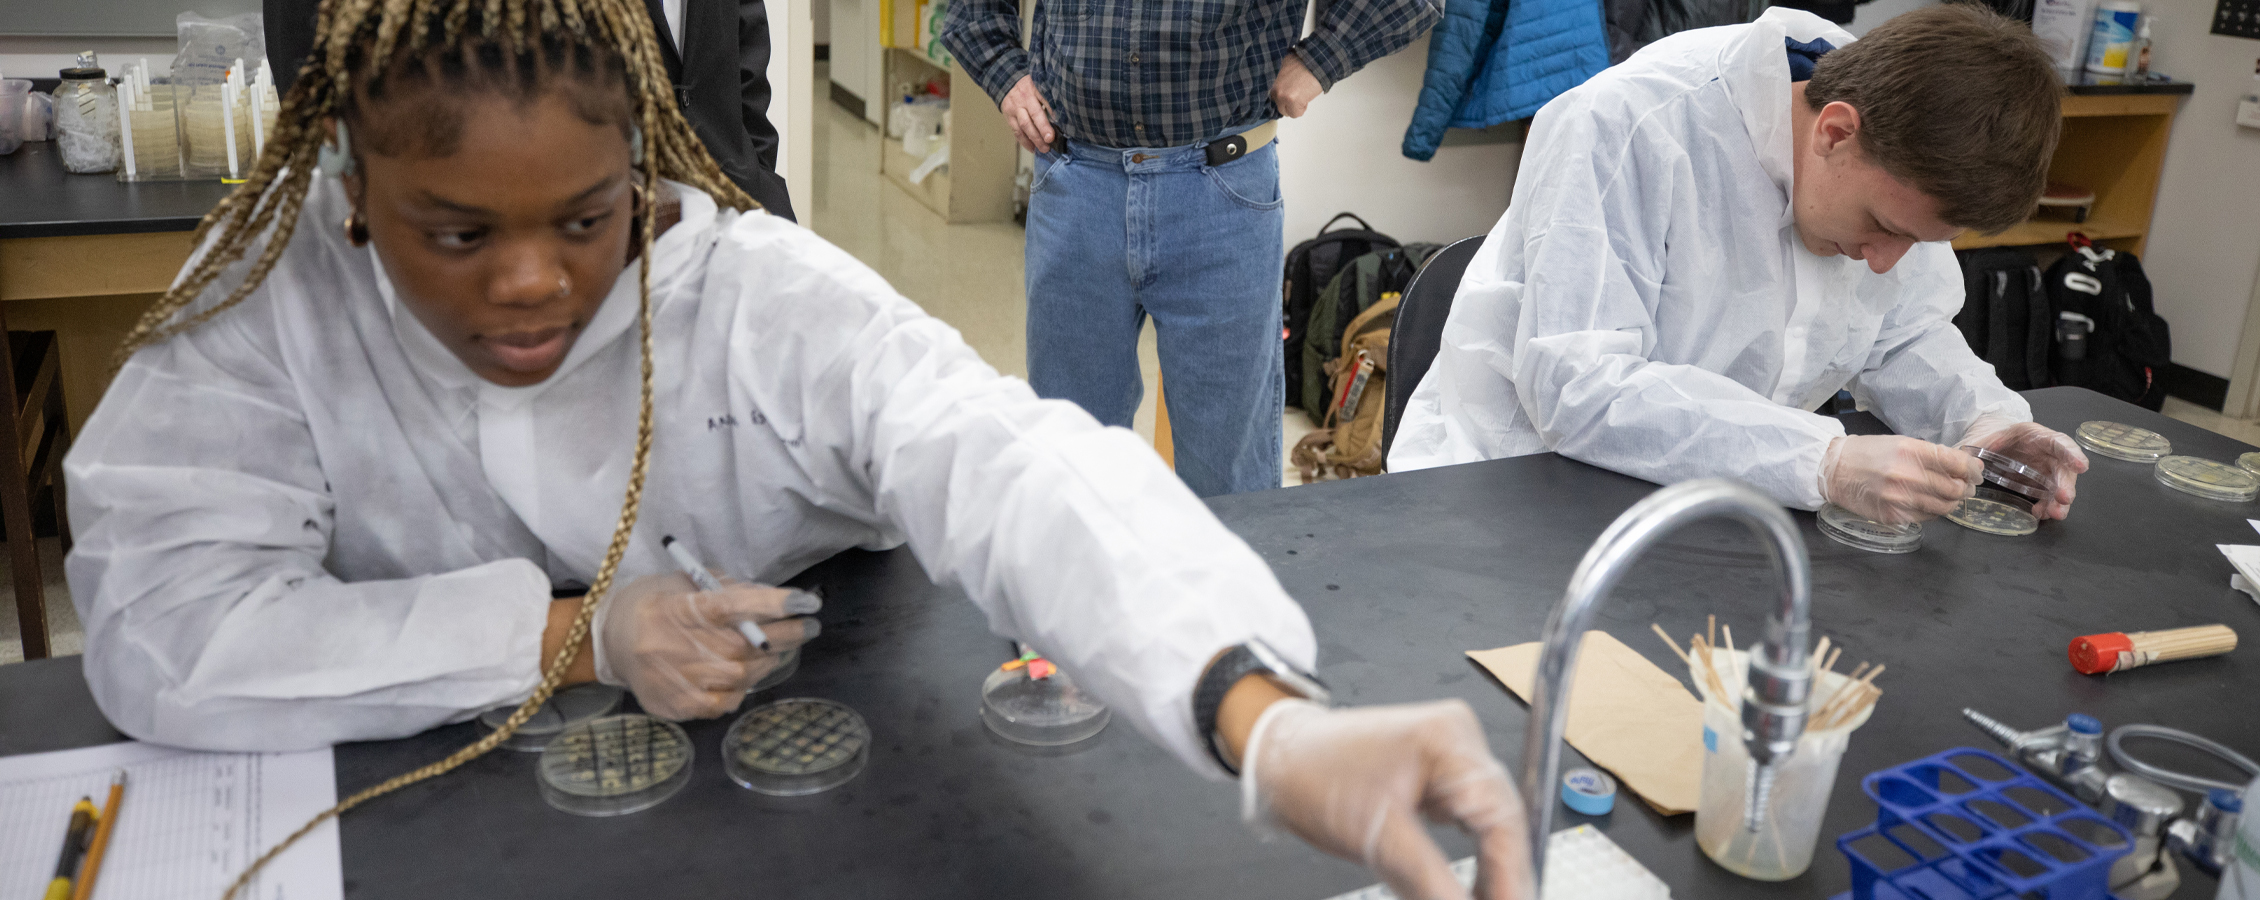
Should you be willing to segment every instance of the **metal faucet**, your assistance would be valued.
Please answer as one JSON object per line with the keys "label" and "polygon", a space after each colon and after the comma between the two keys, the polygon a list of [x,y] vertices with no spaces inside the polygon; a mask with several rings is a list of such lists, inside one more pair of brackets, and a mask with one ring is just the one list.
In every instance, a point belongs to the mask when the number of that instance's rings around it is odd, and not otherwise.
{"label": "metal faucet", "polygon": [[1764,642],[1750,657],[1748,685],[1741,699],[1742,738],[1753,763],[1744,826],[1753,832],[1761,825],[1777,767],[1791,755],[1806,726],[1806,706],[1812,678],[1809,665],[1810,569],[1806,548],[1796,523],[1783,508],[1751,487],[1722,478],[1679,483],[1648,496],[1619,517],[1588,550],[1547,622],[1531,700],[1531,726],[1526,732],[1521,791],[1529,806],[1532,878],[1542,884],[1544,858],[1548,843],[1571,677],[1582,638],[1600,605],[1639,556],[1666,535],[1691,522],[1716,516],[1742,521],[1770,549],[1781,592],[1767,621]]}

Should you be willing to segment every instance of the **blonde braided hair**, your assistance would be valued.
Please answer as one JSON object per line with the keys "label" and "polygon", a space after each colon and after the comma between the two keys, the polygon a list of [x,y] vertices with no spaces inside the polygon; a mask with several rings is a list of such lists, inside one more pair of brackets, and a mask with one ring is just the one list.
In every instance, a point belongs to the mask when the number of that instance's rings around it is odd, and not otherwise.
{"label": "blonde braided hair", "polygon": [[[203,250],[184,277],[146,312],[119,348],[119,365],[139,349],[189,331],[240,303],[265,280],[294,234],[325,138],[323,124],[351,111],[354,89],[365,89],[395,67],[435,54],[492,48],[509,64],[540,72],[542,50],[560,47],[619,62],[624,68],[633,118],[644,148],[636,176],[647,186],[667,178],[701,189],[726,208],[753,209],[759,206],[723,174],[678,110],[645,6],[635,0],[321,0],[312,52],[278,112],[274,133],[246,181],[201,221],[193,240]],[[453,770],[502,744],[552,695],[581,652],[599,602],[608,592],[637,521],[653,435],[653,343],[649,275],[660,204],[647,197],[638,211],[640,382],[638,426],[632,469],[615,532],[560,652],[543,666],[541,683],[496,731],[438,761],[362,790],[323,812],[256,859],[229,887],[222,900],[232,900],[271,859],[322,824],[376,797]],[[268,240],[242,281],[210,307],[182,315],[264,235]]]}

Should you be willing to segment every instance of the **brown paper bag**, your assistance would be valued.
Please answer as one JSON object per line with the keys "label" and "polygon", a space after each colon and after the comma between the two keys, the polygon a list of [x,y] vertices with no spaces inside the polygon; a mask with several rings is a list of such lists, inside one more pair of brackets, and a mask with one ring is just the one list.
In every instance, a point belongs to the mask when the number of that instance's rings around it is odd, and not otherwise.
{"label": "brown paper bag", "polygon": [[[1566,738],[1570,744],[1664,816],[1693,812],[1699,801],[1702,766],[1702,703],[1677,679],[1608,634],[1597,630],[1586,632],[1571,686]],[[1467,653],[1527,702],[1533,686],[1541,645],[1537,642]],[[1526,802],[1557,802],[1558,785],[1548,785],[1548,796],[1525,798]]]}

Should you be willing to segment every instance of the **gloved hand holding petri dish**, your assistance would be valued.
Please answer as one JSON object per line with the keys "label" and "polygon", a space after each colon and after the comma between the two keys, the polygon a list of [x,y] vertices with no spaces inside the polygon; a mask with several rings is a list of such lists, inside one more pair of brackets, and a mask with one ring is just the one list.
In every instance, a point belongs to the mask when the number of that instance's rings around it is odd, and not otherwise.
{"label": "gloved hand holding petri dish", "polygon": [[1889,435],[1835,437],[1824,453],[1819,472],[1823,498],[1863,519],[1890,526],[1916,523],[1948,513],[1973,495],[1983,468],[1975,459],[1944,446],[1913,438]]}
{"label": "gloved hand holding petri dish", "polygon": [[2089,460],[2072,437],[2030,421],[2015,421],[1989,413],[1972,424],[1958,446],[1974,452],[1987,464],[1986,482],[2032,500],[2031,512],[2037,519],[2065,519],[2074,500],[2077,476],[2089,470]]}

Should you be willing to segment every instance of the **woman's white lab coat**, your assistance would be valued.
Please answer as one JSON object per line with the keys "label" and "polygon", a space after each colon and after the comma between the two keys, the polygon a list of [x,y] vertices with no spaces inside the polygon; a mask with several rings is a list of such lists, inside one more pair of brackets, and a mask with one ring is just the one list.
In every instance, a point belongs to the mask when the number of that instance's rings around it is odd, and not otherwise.
{"label": "woman's white lab coat", "polygon": [[[190,333],[142,350],[125,366],[65,461],[77,541],[67,568],[87,635],[86,677],[113,724],[136,738],[214,750],[282,750],[412,734],[531,694],[553,584],[591,581],[616,522],[629,467],[637,412],[636,270],[630,265],[558,372],[540,386],[510,389],[480,381],[398,304],[373,254],[341,240],[342,191],[318,183],[280,265],[246,302]],[[1216,651],[1258,635],[1305,665],[1316,655],[1309,623],[1252,550],[1223,527],[1131,431],[1103,428],[1072,403],[1038,400],[1024,382],[996,374],[945,324],[927,315],[860,263],[807,231],[767,214],[720,213],[706,195],[683,187],[683,215],[654,248],[656,434],[641,515],[618,581],[673,569],[658,540],[673,533],[732,576],[775,583],[845,548],[908,545],[930,576],[971,596],[997,631],[1041,648],[1132,723],[1199,770],[1216,773],[1194,732],[1189,693]]]}
{"label": "woman's white lab coat", "polygon": [[1689,31],[1663,39],[1548,104],[1535,119],[1507,212],[1470,263],[1445,327],[1440,353],[1408,404],[1389,461],[1393,472],[1548,451],[1660,483],[1724,475],[1753,484],[1784,504],[1811,510],[1823,503],[1817,473],[1826,445],[1845,433],[1837,420],[1808,412],[1846,386],[1900,435],[1955,441],[1986,411],[2029,421],[2029,406],[2004,386],[1950,323],[1964,295],[1956,259],[1946,243],[1917,243],[1888,274],[1873,274],[1862,261],[1810,254],[1793,229],[1791,96],[1784,38],[1849,45],[1853,36],[1806,12],[1775,8],[1751,24]]}

